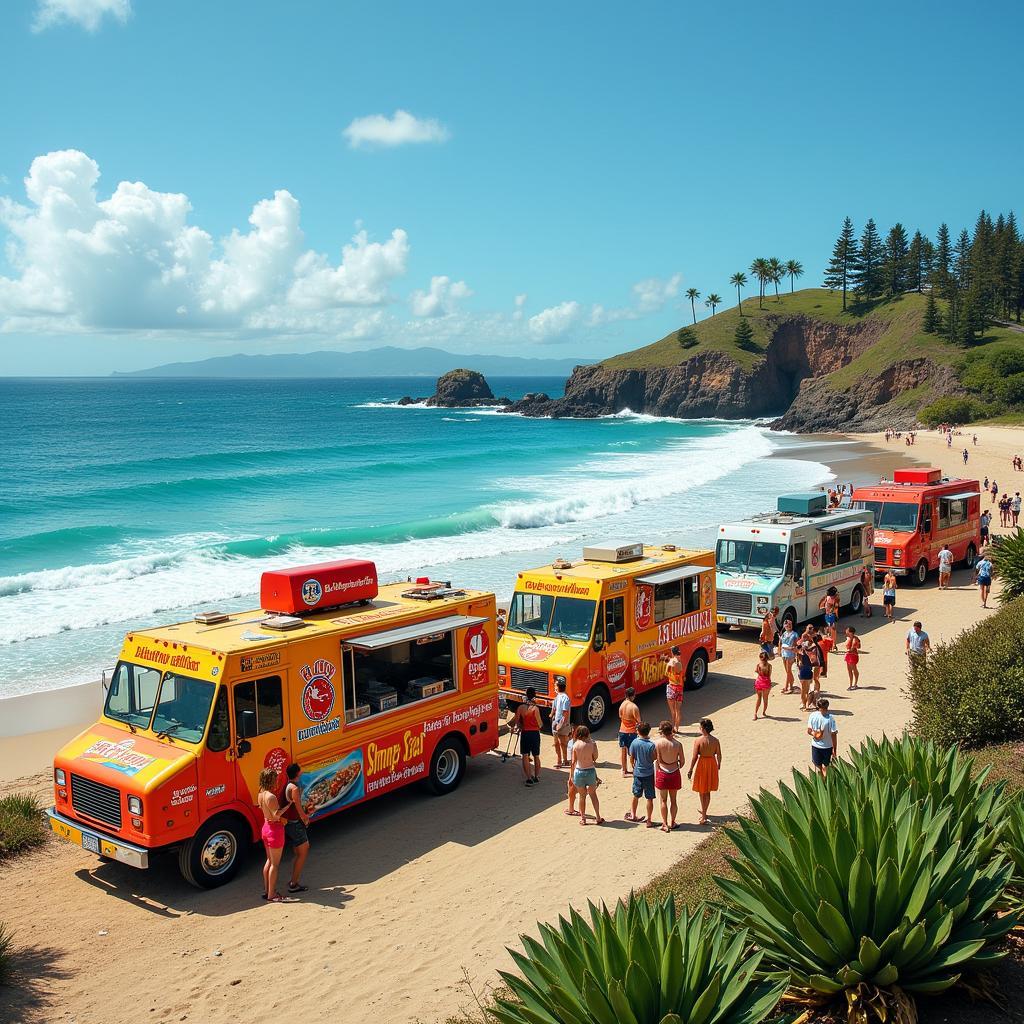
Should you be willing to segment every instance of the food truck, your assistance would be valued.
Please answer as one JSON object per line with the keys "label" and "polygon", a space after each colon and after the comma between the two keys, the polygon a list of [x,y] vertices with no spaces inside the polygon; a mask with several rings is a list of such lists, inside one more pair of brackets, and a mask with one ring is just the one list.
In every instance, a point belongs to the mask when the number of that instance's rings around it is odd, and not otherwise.
{"label": "food truck", "polygon": [[672,646],[679,646],[686,669],[686,688],[699,689],[706,681],[710,662],[721,657],[716,644],[713,551],[682,550],[672,545],[653,547],[637,543],[584,547],[582,559],[560,561],[518,573],[504,631],[498,646],[499,693],[511,707],[522,702],[527,687],[535,687],[538,705],[550,708],[559,681],[566,681],[574,721],[598,729],[630,685],[639,693],[665,683],[665,662]]}
{"label": "food truck", "polygon": [[938,568],[938,555],[944,544],[948,544],[956,560],[973,569],[981,546],[980,530],[981,498],[978,480],[946,478],[938,468],[896,469],[891,480],[882,480],[879,484],[855,488],[852,498],[854,508],[871,510],[875,517],[875,571],[881,574],[890,570],[897,576],[906,576],[913,585],[923,585],[930,570]]}
{"label": "food truck", "polygon": [[870,510],[828,509],[824,493],[810,492],[778,496],[776,511],[759,514],[719,527],[716,555],[717,575],[717,620],[721,633],[733,626],[760,627],[764,615],[773,607],[780,608],[779,626],[788,618],[796,625],[819,615],[819,606],[829,587],[837,587],[841,603],[859,613],[865,595],[862,574],[873,565],[873,514]]}
{"label": "food truck", "polygon": [[455,790],[463,777],[467,758],[497,747],[498,713],[494,595],[427,580],[379,586],[373,562],[348,560],[262,574],[261,609],[238,613],[203,612],[186,621],[127,634],[98,721],[61,749],[54,760],[55,805],[48,813],[56,834],[100,856],[147,869],[155,851],[175,850],[183,877],[199,887],[211,888],[229,881],[263,824],[256,802],[260,772],[269,766],[281,773],[292,761],[300,764],[304,809],[315,820],[418,780],[439,795]]}

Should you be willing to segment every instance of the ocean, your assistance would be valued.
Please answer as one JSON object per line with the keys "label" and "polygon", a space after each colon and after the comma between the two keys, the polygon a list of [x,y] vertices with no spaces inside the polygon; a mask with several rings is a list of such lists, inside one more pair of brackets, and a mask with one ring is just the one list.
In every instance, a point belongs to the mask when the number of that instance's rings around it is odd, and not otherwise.
{"label": "ocean", "polygon": [[[433,380],[395,378],[364,380],[280,380],[0,379],[0,697],[91,681],[112,666],[126,630],[181,619],[200,609],[236,610],[255,605],[262,570],[344,557],[371,557],[384,581],[426,575],[510,596],[517,569],[578,554],[584,544],[606,541],[712,546],[718,523],[773,507],[777,493],[819,485],[832,477],[805,440],[773,433],[755,422],[684,421],[627,413],[587,421],[528,419],[488,409],[450,410],[395,406],[398,397],[430,393]],[[494,393],[516,398],[531,390],[561,394],[562,380],[494,378]]]}

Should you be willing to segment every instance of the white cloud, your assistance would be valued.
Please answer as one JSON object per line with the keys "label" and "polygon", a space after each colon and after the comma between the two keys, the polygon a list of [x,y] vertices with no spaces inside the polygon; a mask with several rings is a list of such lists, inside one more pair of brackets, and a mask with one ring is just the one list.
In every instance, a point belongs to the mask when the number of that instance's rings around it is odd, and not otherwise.
{"label": "white cloud", "polygon": [[456,311],[459,300],[472,296],[472,291],[463,280],[452,282],[448,276],[433,276],[429,291],[415,290],[410,297],[410,306],[414,316],[428,318],[452,314]]}
{"label": "white cloud", "polygon": [[526,293],[521,293],[516,295],[514,301],[515,309],[513,313],[512,319],[517,322],[522,320],[524,315],[524,307],[528,297]]}
{"label": "white cloud", "polygon": [[575,301],[565,301],[556,306],[548,308],[529,318],[528,323],[529,330],[536,339],[544,341],[561,336],[579,319],[581,312],[581,305]]}
{"label": "white cloud", "polygon": [[449,129],[435,119],[420,119],[404,110],[398,109],[391,118],[380,113],[354,119],[343,132],[351,148],[395,147],[406,144],[446,142],[451,136]]}
{"label": "white cloud", "polygon": [[188,223],[192,205],[184,194],[156,192],[141,182],[120,182],[109,199],[98,199],[99,165],[84,153],[67,149],[35,158],[24,183],[29,206],[0,198],[0,224],[8,228],[7,256],[15,275],[0,278],[0,326],[4,329],[158,329],[187,327],[223,330],[247,328],[269,319],[281,325],[291,315],[383,305],[391,301],[389,283],[405,274],[409,247],[406,231],[396,228],[386,242],[372,242],[363,229],[343,248],[339,264],[305,246],[298,200],[284,189],[254,205],[246,232],[234,230],[218,245],[207,231]]}
{"label": "white cloud", "polygon": [[122,23],[126,22],[131,13],[131,0],[37,0],[37,7],[32,31],[39,32],[51,27],[67,23],[77,24],[89,32],[96,32],[107,15]]}
{"label": "white cloud", "polygon": [[641,314],[645,314],[660,311],[666,303],[677,296],[682,280],[682,273],[676,273],[666,280],[658,278],[647,278],[633,285],[632,290],[637,310]]}

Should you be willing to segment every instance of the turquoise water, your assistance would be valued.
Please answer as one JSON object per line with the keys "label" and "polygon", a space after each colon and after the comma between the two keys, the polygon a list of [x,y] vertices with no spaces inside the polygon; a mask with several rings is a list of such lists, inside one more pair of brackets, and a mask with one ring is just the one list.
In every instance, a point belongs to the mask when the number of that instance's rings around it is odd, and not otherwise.
{"label": "turquoise water", "polygon": [[[776,493],[819,484],[830,477],[824,465],[784,455],[790,440],[751,423],[671,420],[627,413],[590,421],[532,420],[488,410],[443,410],[395,406],[398,397],[429,392],[431,382],[421,379],[272,381],[3,380],[0,389],[0,696],[89,681],[112,664],[122,635],[130,628],[183,617],[200,608],[236,609],[254,605],[262,570],[347,556],[371,557],[384,580],[427,574],[509,595],[516,570],[603,540],[712,544],[717,523],[773,506]],[[561,380],[493,379],[494,391],[514,397],[537,389],[559,394]]]}

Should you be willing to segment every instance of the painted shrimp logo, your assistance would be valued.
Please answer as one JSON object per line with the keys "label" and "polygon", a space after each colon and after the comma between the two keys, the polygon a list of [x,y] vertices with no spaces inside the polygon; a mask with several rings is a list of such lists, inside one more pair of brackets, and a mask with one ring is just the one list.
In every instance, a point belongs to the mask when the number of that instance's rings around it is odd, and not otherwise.
{"label": "painted shrimp logo", "polygon": [[302,704],[303,712],[310,721],[319,722],[329,717],[335,703],[335,691],[331,681],[337,670],[334,664],[324,659],[318,659],[311,665],[305,665],[300,668],[299,675],[306,683],[302,696]]}
{"label": "painted shrimp logo", "polygon": [[703,574],[701,587],[702,593],[702,603],[705,607],[710,605],[712,596],[712,582],[710,573]]}
{"label": "painted shrimp logo", "polygon": [[312,607],[316,605],[321,599],[323,594],[322,586],[318,580],[314,578],[310,578],[302,584],[301,593],[302,599],[307,606]]}
{"label": "painted shrimp logo", "polygon": [[872,547],[874,542],[874,532],[873,527],[869,526],[864,529],[864,543],[866,547]]}
{"label": "painted shrimp logo", "polygon": [[816,541],[812,544],[811,551],[811,563],[813,567],[817,567],[820,562],[820,544]]}
{"label": "painted shrimp logo", "polygon": [[652,623],[653,597],[651,587],[646,585],[637,585],[634,609],[634,617],[636,628],[642,630],[649,628]]}

